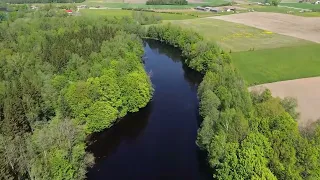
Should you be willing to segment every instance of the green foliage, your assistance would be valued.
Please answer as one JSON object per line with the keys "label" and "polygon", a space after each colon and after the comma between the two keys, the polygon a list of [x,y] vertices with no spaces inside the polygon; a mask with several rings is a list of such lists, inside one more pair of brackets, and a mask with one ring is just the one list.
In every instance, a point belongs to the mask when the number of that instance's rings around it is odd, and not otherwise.
{"label": "green foliage", "polygon": [[296,109],[298,105],[297,100],[295,98],[289,97],[285,97],[281,102],[281,104],[286,111],[287,112],[289,113],[292,118],[297,119],[299,118],[299,114],[296,110]]}
{"label": "green foliage", "polygon": [[156,24],[161,22],[161,17],[156,14],[153,13],[151,14],[138,11],[133,11],[133,18],[136,20],[142,25],[152,24]]}
{"label": "green foliage", "polygon": [[187,5],[188,3],[188,1],[186,0],[147,0],[146,3],[146,5]]}
{"label": "green foliage", "polygon": [[64,10],[48,5],[36,11],[17,11],[23,16],[10,17],[9,23],[0,23],[0,147],[0,165],[0,179],[84,179],[87,169],[93,162],[93,156],[86,152],[85,138],[89,133],[101,131],[112,126],[117,119],[124,116],[129,112],[135,112],[147,105],[151,98],[153,90],[149,77],[145,71],[141,60],[143,49],[141,38],[145,34],[144,29],[131,18],[115,19],[91,19],[68,16],[59,13]]}
{"label": "green foliage", "polygon": [[297,123],[294,118],[298,117],[295,111],[296,101],[289,99],[282,100],[278,98],[273,98],[269,89],[261,93],[254,92],[250,95],[244,82],[237,71],[232,65],[230,56],[212,44],[202,40],[201,36],[188,31],[183,30],[170,24],[165,26],[153,26],[149,27],[147,35],[151,38],[159,40],[178,47],[182,50],[186,60],[186,64],[205,75],[198,89],[198,96],[200,100],[200,105],[199,110],[203,120],[198,131],[197,145],[208,153],[208,161],[214,173],[213,178],[218,179],[263,179],[267,180],[284,179],[317,179],[319,176],[319,164],[315,163],[320,161],[319,150],[319,127],[309,139],[304,138],[299,131]]}
{"label": "green foliage", "polygon": [[278,6],[280,4],[281,0],[266,0],[265,3],[268,3],[272,5],[273,6]]}
{"label": "green foliage", "polygon": [[0,10],[0,22],[7,20],[7,14],[5,12],[1,12]]}
{"label": "green foliage", "polygon": [[31,164],[29,175],[33,179],[84,179],[86,172],[86,167],[92,165],[93,161],[92,155],[85,152],[85,134],[81,126],[77,125],[70,120],[64,120],[54,119],[47,125],[35,131],[32,136],[29,147],[32,154],[30,162]]}

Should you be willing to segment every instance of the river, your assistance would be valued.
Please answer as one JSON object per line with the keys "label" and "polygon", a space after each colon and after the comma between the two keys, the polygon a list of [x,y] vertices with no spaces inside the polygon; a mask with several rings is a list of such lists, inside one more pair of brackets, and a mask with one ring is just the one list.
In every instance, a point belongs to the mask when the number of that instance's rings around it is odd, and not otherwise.
{"label": "river", "polygon": [[206,162],[205,157],[199,150],[195,143],[200,120],[198,112],[197,88],[201,80],[201,75],[185,66],[181,61],[181,52],[173,47],[154,41],[144,41],[145,54],[144,58],[146,71],[150,74],[155,91],[152,101],[146,107],[135,113],[128,115],[111,128],[102,132],[92,136],[88,151],[93,153],[96,158],[96,164],[89,171],[87,175],[89,180],[100,180],[104,179],[119,180],[206,180],[211,178]]}

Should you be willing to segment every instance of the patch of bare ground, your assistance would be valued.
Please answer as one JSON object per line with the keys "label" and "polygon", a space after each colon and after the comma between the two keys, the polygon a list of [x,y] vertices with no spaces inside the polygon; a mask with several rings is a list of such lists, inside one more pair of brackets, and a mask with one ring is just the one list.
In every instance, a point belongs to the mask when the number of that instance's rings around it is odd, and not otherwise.
{"label": "patch of bare ground", "polygon": [[211,18],[219,19],[223,20],[246,25],[258,28],[263,29],[277,33],[294,37],[320,43],[320,17],[303,17],[286,14],[277,13],[261,12],[251,12],[247,13],[234,14],[224,16],[208,17]]}
{"label": "patch of bare ground", "polygon": [[297,99],[298,105],[297,110],[300,114],[299,121],[298,119],[299,126],[303,127],[308,125],[313,122],[314,122],[320,118],[320,77],[315,77],[311,78],[306,78],[279,82],[264,84],[255,86],[248,88],[251,90],[261,90],[265,88],[270,89],[274,97],[278,97],[282,98],[287,97],[293,97]]}

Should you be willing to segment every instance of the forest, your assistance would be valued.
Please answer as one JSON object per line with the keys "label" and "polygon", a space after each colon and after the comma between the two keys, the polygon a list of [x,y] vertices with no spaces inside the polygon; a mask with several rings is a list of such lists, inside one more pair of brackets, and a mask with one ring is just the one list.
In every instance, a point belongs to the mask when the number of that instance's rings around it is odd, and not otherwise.
{"label": "forest", "polygon": [[200,103],[199,112],[202,118],[196,142],[200,149],[207,153],[207,159],[214,179],[320,179],[320,126],[315,123],[311,129],[305,131],[298,128],[297,119],[298,115],[295,110],[296,102],[289,98],[282,99],[273,98],[269,90],[249,93],[245,82],[231,63],[231,55],[222,50],[214,43],[206,41],[202,36],[192,31],[171,25],[148,25],[148,29],[141,24],[159,23],[156,17],[150,21],[146,14],[135,14],[133,18],[101,18],[91,19],[70,16],[61,9],[46,5],[37,11],[32,11],[26,6],[14,6],[0,22],[0,156],[0,179],[85,179],[87,168],[93,165],[94,157],[86,151],[86,137],[92,133],[101,131],[112,126],[118,119],[145,107],[152,98],[153,88],[148,75],[144,70],[142,61],[143,49],[142,38],[154,39],[181,49],[187,66],[205,75],[197,90]]}
{"label": "forest", "polygon": [[187,5],[188,3],[188,1],[184,0],[147,0],[146,3],[146,5]]}
{"label": "forest", "polygon": [[300,130],[296,120],[298,116],[295,110],[296,104],[295,100],[291,98],[280,99],[278,98],[273,98],[270,91],[266,90],[260,93],[256,92],[249,93],[245,83],[231,63],[231,58],[229,54],[223,51],[213,43],[205,41],[199,34],[169,24],[165,26],[151,26],[148,31],[148,36],[179,48],[183,51],[185,62],[189,67],[204,74],[203,80],[199,86],[198,91],[198,97],[200,101],[199,113],[203,119],[202,123],[198,131],[197,145],[207,153],[207,159],[212,171],[214,179],[219,179],[223,180],[232,179],[281,179],[285,180],[290,179],[320,179],[320,140],[320,127],[316,122],[311,129],[304,130]]}
{"label": "forest", "polygon": [[88,167],[92,165],[94,161],[93,156],[85,151],[86,147],[86,137],[93,132],[98,132],[113,125],[115,121],[130,112],[135,112],[147,105],[152,96],[153,90],[149,77],[145,71],[141,58],[143,54],[142,33],[142,27],[134,20],[129,18],[119,19],[91,19],[72,17],[59,9],[50,7],[36,11],[31,11],[23,8],[9,13],[7,19],[0,24],[0,175],[0,179],[84,179]]}

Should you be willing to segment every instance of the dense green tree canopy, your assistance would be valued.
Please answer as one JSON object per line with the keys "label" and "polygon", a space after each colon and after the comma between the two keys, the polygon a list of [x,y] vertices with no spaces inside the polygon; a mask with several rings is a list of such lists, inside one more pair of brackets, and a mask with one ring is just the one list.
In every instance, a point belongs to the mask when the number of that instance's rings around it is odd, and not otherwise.
{"label": "dense green tree canopy", "polygon": [[90,19],[68,16],[58,8],[50,7],[45,7],[37,11],[33,11],[27,8],[9,12],[9,18],[0,24],[0,147],[0,179],[84,179],[88,165],[92,165],[93,159],[92,155],[86,152],[85,138],[89,133],[101,131],[112,126],[118,118],[125,116],[129,112],[135,112],[147,105],[152,96],[153,89],[149,78],[142,65],[143,46],[141,38],[144,34],[143,29],[137,21],[130,18],[118,19]]}
{"label": "dense green tree canopy", "polygon": [[150,80],[143,67],[141,60],[143,53],[141,36],[161,41],[181,49],[186,63],[189,67],[202,73],[204,77],[198,88],[198,95],[200,102],[199,110],[203,120],[198,131],[197,145],[207,153],[209,164],[213,171],[213,178],[218,179],[320,179],[320,126],[315,123],[307,133],[300,133],[296,120],[298,116],[295,110],[297,104],[295,100],[289,98],[285,99],[273,98],[269,90],[259,93],[249,93],[245,83],[231,63],[231,56],[212,43],[205,41],[198,33],[170,25],[149,26],[146,33],[141,24],[153,23],[142,16],[136,15],[135,19],[128,18],[118,19],[90,19],[69,16],[62,10],[49,5],[37,11],[32,11],[26,6],[14,6],[14,11],[6,13],[7,17],[0,22],[0,156],[0,179],[84,179],[87,167],[93,164],[93,156],[86,152],[85,138],[89,133],[98,132],[113,125],[117,119],[124,116],[129,112],[136,112],[150,101],[153,90]]}

